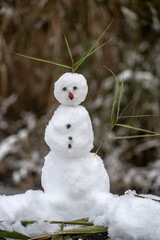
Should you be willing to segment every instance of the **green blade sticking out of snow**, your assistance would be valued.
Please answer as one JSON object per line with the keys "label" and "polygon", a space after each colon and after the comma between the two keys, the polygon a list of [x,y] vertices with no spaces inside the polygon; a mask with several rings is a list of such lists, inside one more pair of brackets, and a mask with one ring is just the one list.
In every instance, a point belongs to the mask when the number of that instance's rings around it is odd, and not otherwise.
{"label": "green blade sticking out of snow", "polygon": [[46,60],[38,58],[32,57],[18,53],[14,52],[13,53],[19,56],[21,56],[29,59],[38,61],[51,64],[62,67],[70,69],[72,69],[72,67],[62,64],[58,63],[48,60]]}
{"label": "green blade sticking out of snow", "polygon": [[4,238],[19,239],[26,240],[30,238],[29,236],[19,233],[15,231],[11,232],[0,230],[0,239],[1,237]]}
{"label": "green blade sticking out of snow", "polygon": [[97,44],[101,39],[107,31],[112,24],[114,20],[113,18],[111,22],[108,26],[100,36],[95,42],[87,51],[78,62],[76,62],[73,66],[73,72],[75,72],[78,68],[85,60],[87,57],[91,55],[102,47],[108,43],[111,39],[110,39],[95,49],[94,49]]}
{"label": "green blade sticking out of snow", "polygon": [[51,64],[62,67],[73,70],[72,71],[72,73],[74,73],[86,59],[86,58],[90,56],[104,46],[110,41],[113,39],[110,39],[99,46],[100,47],[95,48],[98,43],[107,31],[112,24],[114,20],[113,18],[111,22],[100,36],[95,42],[87,51],[75,64],[74,62],[70,46],[69,45],[66,35],[64,33],[64,37],[68,52],[70,56],[72,64],[72,66],[70,66],[63,64],[55,62],[48,60],[46,60],[29,56],[22,54],[14,52],[12,52],[19,56],[24,57],[29,59],[34,60]]}
{"label": "green blade sticking out of snow", "polygon": [[71,59],[72,65],[74,65],[74,61],[73,58],[69,44],[67,38],[65,34],[64,35],[65,41],[69,54]]}
{"label": "green blade sticking out of snow", "polygon": [[105,66],[112,74],[114,77],[116,81],[115,88],[114,97],[112,107],[111,113],[110,126],[110,132],[113,128],[114,124],[115,120],[114,122],[115,116],[115,109],[117,102],[119,90],[119,84],[118,79],[111,69],[106,66]]}
{"label": "green blade sticking out of snow", "polygon": [[51,238],[54,239],[55,239],[56,236],[56,240],[59,235],[61,237],[57,239],[59,240],[63,237],[61,236],[68,235],[66,236],[71,235],[75,235],[90,234],[88,235],[95,234],[106,233],[108,232],[108,228],[101,226],[89,226],[91,227],[87,227],[74,229],[67,230],[55,232],[53,233],[45,234],[35,237],[31,238],[31,240],[42,240]]}

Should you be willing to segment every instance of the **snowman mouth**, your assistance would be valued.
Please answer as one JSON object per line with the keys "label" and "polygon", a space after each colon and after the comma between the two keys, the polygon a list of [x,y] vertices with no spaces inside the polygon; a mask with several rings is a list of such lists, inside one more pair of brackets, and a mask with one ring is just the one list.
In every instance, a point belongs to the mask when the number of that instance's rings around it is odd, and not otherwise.
{"label": "snowman mouth", "polygon": [[74,97],[74,95],[70,92],[68,96],[71,101]]}

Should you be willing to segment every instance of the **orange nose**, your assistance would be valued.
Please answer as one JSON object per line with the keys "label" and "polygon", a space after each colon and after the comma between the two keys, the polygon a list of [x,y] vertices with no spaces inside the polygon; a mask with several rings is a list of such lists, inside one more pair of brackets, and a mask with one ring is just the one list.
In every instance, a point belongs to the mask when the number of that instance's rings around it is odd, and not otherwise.
{"label": "orange nose", "polygon": [[69,96],[69,97],[71,100],[75,97],[74,96],[70,91]]}

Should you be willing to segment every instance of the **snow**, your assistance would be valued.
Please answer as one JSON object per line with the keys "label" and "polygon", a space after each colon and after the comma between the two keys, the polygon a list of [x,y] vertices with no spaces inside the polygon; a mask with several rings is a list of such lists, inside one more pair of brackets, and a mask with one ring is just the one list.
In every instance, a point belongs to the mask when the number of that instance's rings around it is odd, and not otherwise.
{"label": "snow", "polygon": [[[131,193],[118,197],[120,196],[113,195],[109,198],[106,201],[104,215],[94,218],[94,224],[99,225],[108,226],[109,236],[114,239],[132,240],[132,239],[136,240],[140,239],[141,240],[145,239],[150,240],[156,240],[160,239],[160,214],[159,216],[160,208],[160,203],[150,199],[146,199],[136,197],[130,192]],[[148,198],[155,197],[148,195]]]}
{"label": "snow", "polygon": [[18,140],[25,139],[27,138],[28,132],[27,130],[23,129],[18,132],[18,134],[15,134],[8,137],[1,142],[0,151],[0,162],[7,154],[12,152],[12,153],[16,152],[18,147],[15,147],[18,141]]}
{"label": "snow", "polygon": [[[124,196],[113,195],[109,193],[105,195],[99,195],[99,202],[93,201],[91,205],[89,201],[84,208],[83,200],[68,202],[66,197],[62,197],[63,209],[59,201],[60,200],[51,194],[45,194],[41,191],[35,191],[29,190],[24,194],[9,196],[0,196],[0,206],[1,204],[0,213],[0,229],[3,230],[13,231],[14,230],[30,236],[34,236],[49,232],[55,231],[59,229],[58,225],[49,224],[49,221],[57,220],[66,221],[75,220],[75,217],[78,217],[78,212],[81,211],[81,218],[82,217],[90,216],[90,220],[94,222],[95,225],[102,225],[108,227],[109,236],[114,239],[135,240],[141,240],[145,239],[150,240],[158,240],[160,235],[160,203],[151,199],[156,199],[160,201],[160,198],[152,195],[143,195],[149,199],[135,197],[135,192],[133,191],[127,192]],[[20,222],[22,220],[37,220],[38,222],[34,224],[30,224],[26,227],[22,226]],[[80,210],[83,206],[83,212]],[[48,220],[48,223],[43,221]]]}
{"label": "snow", "polygon": [[[84,76],[80,74],[76,73],[64,73],[55,83],[55,85],[54,94],[56,98],[61,104],[68,105],[78,105],[85,100],[88,90],[87,82]],[[69,97],[69,93],[72,93],[74,97],[71,100]]]}
{"label": "snow", "polygon": [[[62,218],[64,217],[66,210],[66,204],[63,204],[62,199],[65,199],[67,204],[69,202],[72,206],[66,216],[69,215],[73,216],[73,219],[90,216],[95,204],[99,204],[103,198],[109,191],[110,186],[108,175],[104,167],[103,161],[97,155],[90,152],[93,147],[93,133],[91,121],[87,110],[82,106],[78,105],[86,95],[87,91],[87,84],[85,78],[79,74],[66,73],[58,79],[55,85],[55,96],[59,101],[65,103],[58,107],[48,125],[45,132],[45,140],[51,150],[47,156],[46,155],[44,166],[42,170],[42,185],[45,193],[53,195],[57,202],[53,208],[63,210]],[[73,209],[75,204],[75,209]]]}
{"label": "snow", "polygon": [[[82,196],[80,199],[69,201],[67,196],[61,196],[61,202],[59,196],[51,194],[47,194],[41,191],[34,191],[30,190],[25,193],[17,195],[9,196],[0,196],[0,206],[1,204],[0,213],[0,229],[5,230],[12,231],[13,229],[16,231],[27,234],[27,235],[34,236],[42,234],[48,231],[48,223],[47,225],[47,229],[44,221],[69,221],[90,216],[93,216],[93,213],[96,213],[98,216],[101,212],[101,208],[107,195],[105,197],[102,193],[97,200],[94,195],[86,198]],[[30,221],[34,220],[35,221],[41,221],[41,227],[37,225],[37,227],[29,229],[26,227],[21,226],[20,221],[23,220]],[[50,232],[57,230],[57,225],[56,227],[52,224],[50,224]]]}
{"label": "snow", "polygon": [[[38,190],[37,191],[29,190],[23,194],[8,196],[0,196],[0,230],[15,231],[31,236],[36,236],[45,233],[57,231],[59,228],[58,224],[54,225],[49,223],[49,221],[68,221],[85,218],[89,218],[96,225],[102,225],[108,227],[108,232],[111,239],[136,240],[156,240],[160,239],[160,202],[160,198],[152,195],[142,195],[138,198],[135,191],[127,191],[125,195],[121,196],[111,194],[108,174],[104,167],[102,159],[97,155],[90,152],[93,147],[93,133],[92,126],[89,115],[86,109],[78,105],[85,99],[88,89],[86,79],[80,74],[66,73],[59,78],[55,84],[55,96],[62,105],[58,107],[46,128],[45,135],[45,140],[51,150],[45,158],[44,166],[42,170],[42,176],[41,180],[44,191]],[[0,151],[3,155],[7,154],[8,148],[12,148],[16,142],[15,135],[8,139],[8,142],[3,144]],[[16,135],[21,139],[25,138],[29,132],[34,126],[34,120],[31,125],[28,121],[29,127]],[[20,181],[27,172],[27,169],[23,168],[21,172],[14,176],[15,181]],[[116,151],[112,162],[120,171],[121,165],[117,165],[116,156]],[[38,221],[35,223],[22,226],[21,221]],[[144,79],[147,81],[152,77],[147,74]],[[125,72],[129,77],[133,72]],[[101,102],[101,98],[97,101]]]}
{"label": "snow", "polygon": [[52,151],[54,151],[59,155],[67,157],[65,158],[72,157],[76,157],[83,156],[90,152],[90,151],[93,147],[93,133],[92,126],[89,115],[85,108],[82,106],[68,106],[60,105],[55,112],[46,129],[45,134],[45,140],[48,145]]}
{"label": "snow", "polygon": [[[58,157],[56,153],[50,152],[45,159],[45,164],[42,170],[42,185],[46,193],[51,193],[57,196],[60,195],[60,199],[67,197],[70,203],[76,201],[76,202],[81,201],[83,206],[87,201],[87,206],[91,198],[96,198],[96,194],[99,195],[103,193],[109,192],[109,178],[101,158],[93,153],[90,153],[83,157],[75,158]],[[83,199],[82,196],[86,196]]]}
{"label": "snow", "polygon": [[[160,86],[159,85],[159,79],[154,76],[151,72],[143,71],[132,71],[131,69],[127,69],[117,75],[117,77],[121,83],[123,80],[124,82],[131,81],[134,79],[136,82],[142,85],[143,89],[149,89]],[[109,76],[103,84],[104,88],[107,89],[111,89],[112,87],[112,82],[114,82],[114,78]]]}
{"label": "snow", "polygon": [[[36,120],[34,115],[30,113],[28,113],[24,118],[26,125],[27,125],[26,128],[22,129],[18,132],[15,134],[10,135],[12,136],[6,137],[2,142],[1,140],[0,149],[0,160],[1,162],[4,158],[6,156],[10,153],[15,153],[19,151],[19,147],[18,143],[22,141],[22,140],[27,141],[28,137],[30,133],[34,128],[36,123]],[[3,106],[3,112],[5,113],[6,110],[9,104],[13,104],[11,103],[15,100],[14,96],[9,97]]]}

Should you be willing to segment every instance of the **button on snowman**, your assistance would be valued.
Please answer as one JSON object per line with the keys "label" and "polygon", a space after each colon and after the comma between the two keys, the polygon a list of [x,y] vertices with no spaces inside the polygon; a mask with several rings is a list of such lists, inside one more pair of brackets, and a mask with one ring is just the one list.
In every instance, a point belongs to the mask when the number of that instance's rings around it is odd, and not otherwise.
{"label": "button on snowman", "polygon": [[[94,141],[92,126],[88,112],[84,107],[79,105],[79,104],[85,100],[88,90],[87,82],[83,75],[75,73],[65,73],[56,81],[55,85],[54,94],[56,98],[61,104],[55,112],[46,128],[45,135],[45,140],[51,150],[45,158],[45,162],[42,171],[42,186],[46,194],[50,194],[61,202],[61,199],[67,199],[70,203],[77,204],[81,202],[85,212],[90,208],[93,203],[99,202],[102,197],[109,193],[109,178],[102,161],[100,157],[90,152],[93,147],[93,139]],[[79,218],[84,216],[83,213]]]}

